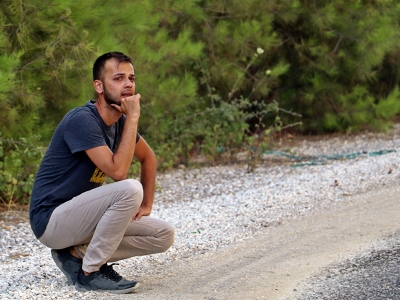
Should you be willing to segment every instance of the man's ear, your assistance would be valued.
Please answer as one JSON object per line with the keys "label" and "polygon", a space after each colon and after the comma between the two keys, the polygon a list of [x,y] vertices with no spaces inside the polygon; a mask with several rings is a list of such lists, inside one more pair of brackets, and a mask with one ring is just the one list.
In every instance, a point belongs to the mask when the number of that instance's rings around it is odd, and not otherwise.
{"label": "man's ear", "polygon": [[103,84],[101,80],[95,80],[94,83],[94,87],[97,93],[101,94],[102,92],[103,94]]}

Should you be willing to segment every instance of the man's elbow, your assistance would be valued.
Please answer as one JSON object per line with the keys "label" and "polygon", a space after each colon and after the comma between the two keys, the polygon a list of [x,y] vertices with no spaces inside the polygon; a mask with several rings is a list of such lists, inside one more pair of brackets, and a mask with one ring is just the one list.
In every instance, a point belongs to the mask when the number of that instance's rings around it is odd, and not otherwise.
{"label": "man's elbow", "polygon": [[153,151],[149,151],[143,158],[139,160],[142,166],[144,165],[156,167],[157,165],[157,159],[155,153]]}
{"label": "man's elbow", "polygon": [[152,151],[150,155],[150,158],[153,164],[157,165],[157,158],[154,152]]}
{"label": "man's elbow", "polygon": [[111,175],[109,176],[115,181],[119,181],[127,179],[128,175],[128,171],[118,171],[116,172],[115,172]]}

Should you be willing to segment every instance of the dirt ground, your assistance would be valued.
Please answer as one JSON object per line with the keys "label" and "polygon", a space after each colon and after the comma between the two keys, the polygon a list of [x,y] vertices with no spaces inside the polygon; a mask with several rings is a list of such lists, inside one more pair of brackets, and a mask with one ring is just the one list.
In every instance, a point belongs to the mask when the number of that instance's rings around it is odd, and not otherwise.
{"label": "dirt ground", "polygon": [[[172,263],[159,274],[153,274],[139,277],[140,287],[135,294],[110,296],[98,294],[99,298],[116,299],[256,299],[297,299],[307,279],[332,263],[337,263],[359,252],[381,238],[400,230],[399,216],[400,212],[400,187],[385,187],[363,195],[353,196],[332,208],[318,211],[274,227],[267,228],[258,237],[235,244],[222,250]],[[6,226],[11,223],[26,222],[27,212],[23,211],[0,212],[0,225]]]}
{"label": "dirt ground", "polygon": [[[330,264],[339,262],[359,252],[381,238],[400,230],[399,216],[400,212],[400,187],[386,187],[363,195],[353,196],[332,208],[314,212],[310,214],[274,227],[266,228],[264,232],[255,238],[235,244],[222,250],[172,263],[162,273],[143,276],[136,279],[142,284],[135,294],[104,297],[110,299],[258,299],[296,299],[308,278]],[[27,222],[27,211],[23,209],[16,211],[4,211],[0,213],[0,225],[7,226],[11,223]]]}
{"label": "dirt ground", "polygon": [[392,233],[400,229],[399,217],[400,213],[399,187],[388,187],[365,195],[350,197],[344,202],[328,210],[319,211],[275,227],[268,228],[257,238],[236,244],[223,250],[172,264],[163,274],[145,276],[138,278],[142,285],[135,294],[122,296],[123,298],[146,299],[296,299],[308,278],[330,264],[338,262],[368,246],[381,237]]}

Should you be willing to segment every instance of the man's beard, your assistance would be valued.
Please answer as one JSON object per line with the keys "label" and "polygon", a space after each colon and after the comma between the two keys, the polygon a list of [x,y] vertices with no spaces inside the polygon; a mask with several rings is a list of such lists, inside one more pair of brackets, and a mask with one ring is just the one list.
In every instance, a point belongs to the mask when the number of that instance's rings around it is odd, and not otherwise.
{"label": "man's beard", "polygon": [[118,98],[110,93],[108,91],[106,88],[104,82],[103,84],[104,98],[107,104],[111,106],[111,104],[115,104],[119,106],[121,106],[121,102],[120,98]]}

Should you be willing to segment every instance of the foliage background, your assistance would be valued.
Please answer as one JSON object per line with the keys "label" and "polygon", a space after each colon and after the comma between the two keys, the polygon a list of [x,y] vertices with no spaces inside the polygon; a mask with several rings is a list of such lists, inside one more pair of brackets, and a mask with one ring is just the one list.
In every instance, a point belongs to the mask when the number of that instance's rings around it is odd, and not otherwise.
{"label": "foliage background", "polygon": [[399,30],[400,4],[393,0],[244,0],[215,1],[207,0],[134,0],[107,1],[39,0],[1,0],[0,6],[0,197],[5,204],[14,201],[27,203],[37,167],[54,130],[60,120],[69,109],[82,104],[93,97],[91,66],[96,57],[108,51],[122,51],[132,56],[137,77],[137,90],[142,96],[142,111],[139,131],[157,153],[160,169],[166,169],[182,163],[189,164],[193,156],[201,154],[211,162],[232,156],[244,149],[253,149],[250,158],[254,158],[254,147],[260,153],[266,149],[270,135],[286,126],[303,133],[348,132],[370,129],[387,130],[400,111],[399,90],[398,86],[400,58]]}

